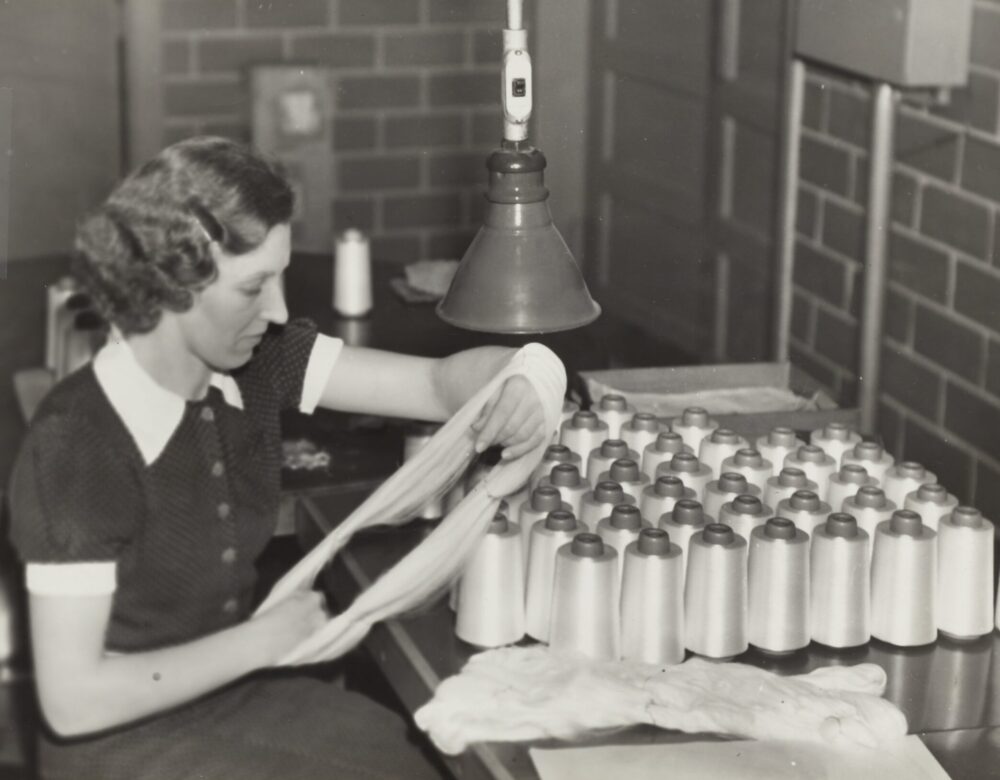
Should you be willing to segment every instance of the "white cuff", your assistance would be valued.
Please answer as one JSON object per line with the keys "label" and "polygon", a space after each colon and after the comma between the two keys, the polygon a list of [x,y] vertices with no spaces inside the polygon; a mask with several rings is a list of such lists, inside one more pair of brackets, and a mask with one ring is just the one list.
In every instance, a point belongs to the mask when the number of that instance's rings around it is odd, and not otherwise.
{"label": "white cuff", "polygon": [[25,571],[26,587],[29,592],[36,595],[72,596],[86,596],[109,595],[116,591],[116,562],[108,562],[60,563],[27,563]]}
{"label": "white cuff", "polygon": [[330,374],[344,344],[343,340],[325,335],[318,334],[309,361],[303,382],[299,411],[308,414],[312,414],[317,406]]}

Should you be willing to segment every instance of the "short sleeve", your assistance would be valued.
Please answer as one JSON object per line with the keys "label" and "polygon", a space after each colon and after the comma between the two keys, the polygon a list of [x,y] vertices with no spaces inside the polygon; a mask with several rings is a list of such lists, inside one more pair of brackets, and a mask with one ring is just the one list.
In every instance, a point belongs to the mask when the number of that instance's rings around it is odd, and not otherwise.
{"label": "short sleeve", "polygon": [[288,323],[278,332],[268,332],[248,365],[237,374],[241,387],[263,382],[276,394],[281,410],[299,407],[308,365],[317,336],[317,328],[311,320],[297,319]]}
{"label": "short sleeve", "polygon": [[140,484],[127,455],[117,451],[96,427],[70,413],[61,413],[48,416],[33,423],[15,464],[11,485],[11,539],[22,560],[31,563],[51,563],[116,561],[130,542],[136,523],[142,512],[142,496]]}

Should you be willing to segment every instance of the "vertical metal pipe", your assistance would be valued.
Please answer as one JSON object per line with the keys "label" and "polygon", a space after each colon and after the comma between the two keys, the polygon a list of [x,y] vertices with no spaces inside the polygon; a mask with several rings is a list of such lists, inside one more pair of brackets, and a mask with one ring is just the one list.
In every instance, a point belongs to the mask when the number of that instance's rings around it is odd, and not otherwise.
{"label": "vertical metal pipe", "polygon": [[890,223],[891,175],[893,152],[895,91],[888,83],[876,82],[872,89],[873,100],[868,209],[866,230],[864,284],[860,330],[859,401],[861,431],[871,434],[876,432],[880,383],[880,369],[887,270],[887,248]]}
{"label": "vertical metal pipe", "polygon": [[799,167],[799,152],[804,98],[806,67],[801,60],[793,57],[791,62],[788,89],[783,119],[782,136],[784,141],[781,151],[780,227],[778,235],[780,242],[777,275],[777,289],[774,326],[774,360],[781,362],[788,361],[793,297],[793,277]]}

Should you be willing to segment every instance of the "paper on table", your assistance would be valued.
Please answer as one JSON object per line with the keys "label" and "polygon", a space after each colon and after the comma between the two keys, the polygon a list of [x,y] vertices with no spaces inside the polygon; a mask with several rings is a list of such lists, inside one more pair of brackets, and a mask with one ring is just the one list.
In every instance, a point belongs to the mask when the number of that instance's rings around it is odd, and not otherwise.
{"label": "paper on table", "polygon": [[668,775],[672,780],[717,780],[721,778],[738,778],[744,780],[864,780],[871,777],[880,780],[949,780],[949,776],[917,736],[910,736],[883,743],[876,749],[856,747],[846,750],[815,743],[775,741],[705,741],[671,744],[643,745],[626,745],[549,749],[532,748],[530,754],[541,780],[605,780],[610,777],[624,777],[630,780],[660,780]]}

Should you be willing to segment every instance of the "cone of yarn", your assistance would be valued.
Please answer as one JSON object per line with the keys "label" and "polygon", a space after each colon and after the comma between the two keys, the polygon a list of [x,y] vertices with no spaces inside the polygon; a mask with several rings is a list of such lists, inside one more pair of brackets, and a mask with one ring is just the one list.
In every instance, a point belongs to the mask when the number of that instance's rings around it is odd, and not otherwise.
{"label": "cone of yarn", "polygon": [[709,436],[703,439],[698,451],[699,460],[711,470],[713,477],[717,477],[722,473],[721,466],[725,459],[734,455],[741,449],[750,447],[746,439],[729,429],[723,428],[718,428]]}
{"label": "cone of yarn", "polygon": [[527,571],[525,611],[526,615],[526,634],[540,641],[548,641],[556,555],[562,546],[571,542],[580,528],[571,512],[556,510],[533,525]]}
{"label": "cone of yarn", "polygon": [[644,412],[637,412],[620,430],[620,438],[625,441],[630,448],[640,454],[638,457],[632,456],[637,460],[641,459],[641,454],[648,445],[655,442],[659,433],[665,428],[652,413]]}
{"label": "cone of yarn", "polygon": [[624,492],[632,497],[637,504],[641,500],[643,487],[651,483],[649,479],[639,468],[637,461],[630,458],[622,458],[613,462],[608,471],[600,473],[597,481],[613,481],[621,485]]}
{"label": "cone of yarn", "polygon": [[547,486],[556,487],[565,502],[569,504],[575,516],[580,514],[583,495],[591,490],[591,484],[581,475],[577,466],[569,463],[559,463],[554,466],[548,476],[541,479],[538,487]]}
{"label": "cone of yarn", "polygon": [[843,454],[851,449],[862,440],[860,435],[845,424],[836,422],[831,422],[825,426],[812,431],[810,435],[810,444],[820,447],[833,458],[837,467],[841,465]]}
{"label": "cone of yarn", "polygon": [[810,631],[812,639],[829,647],[844,648],[863,645],[870,640],[870,602],[871,598],[869,556],[870,538],[851,515],[843,513],[832,513],[824,524],[816,528],[813,534],[810,553]]}
{"label": "cone of yarn", "polygon": [[743,475],[748,483],[758,488],[762,496],[767,484],[767,480],[773,475],[773,465],[764,459],[756,449],[745,448],[738,451],[732,456],[724,460],[721,465],[721,473],[737,473]]}
{"label": "cone of yarn", "polygon": [[959,505],[958,498],[949,493],[944,485],[936,484],[923,484],[915,491],[906,496],[903,508],[916,512],[921,516],[922,522],[933,530],[937,531],[940,519],[954,511]]}
{"label": "cone of yarn", "polygon": [[820,448],[813,445],[803,445],[794,453],[786,457],[784,466],[799,468],[806,473],[807,478],[818,484],[816,492],[822,500],[826,500],[829,490],[830,477],[840,468],[833,458]]}
{"label": "cone of yarn", "polygon": [[714,519],[704,513],[702,505],[698,501],[687,499],[680,499],[676,503],[670,514],[661,516],[658,523],[658,527],[668,532],[672,541],[682,549],[682,567],[686,570],[690,557],[689,542],[692,537],[703,530],[707,524],[713,523]]}
{"label": "cone of yarn", "polygon": [[745,651],[748,646],[747,615],[747,560],[746,541],[727,526],[712,522],[690,540],[690,558],[686,572],[685,597],[685,641],[688,649],[699,655],[719,659],[730,658]]}
{"label": "cone of yarn", "polygon": [[684,498],[692,499],[696,498],[694,491],[684,485],[679,478],[671,476],[659,476],[653,484],[647,485],[642,489],[641,498],[639,505],[642,516],[651,523],[657,522],[660,516],[671,511],[677,500]]}
{"label": "cone of yarn", "polygon": [[690,407],[685,409],[680,417],[672,419],[670,424],[671,430],[680,435],[685,443],[696,455],[699,451],[701,441],[719,427],[717,423],[703,407]]}
{"label": "cone of yarn", "polygon": [[842,458],[841,465],[852,463],[863,466],[870,477],[876,479],[881,486],[886,473],[893,464],[895,460],[889,453],[885,452],[884,448],[876,442],[863,441],[856,444],[854,448],[844,453]]}
{"label": "cone of yarn", "polygon": [[639,457],[638,452],[631,448],[623,439],[607,439],[589,453],[586,464],[586,478],[593,483],[597,482],[601,473],[609,470],[612,463],[616,460],[624,458],[638,461]]}
{"label": "cone of yarn", "polygon": [[789,653],[806,646],[810,642],[808,613],[809,609],[809,537],[786,518],[776,517],[752,530],[750,537],[748,560],[748,642],[763,651],[776,654]]}
{"label": "cone of yarn", "polygon": [[832,511],[830,505],[822,501],[816,493],[802,490],[795,493],[790,497],[781,501],[775,509],[777,515],[792,520],[796,526],[811,536],[815,528],[826,521]]}
{"label": "cone of yarn", "polygon": [[677,453],[668,464],[661,464],[656,471],[656,476],[666,475],[679,477],[685,485],[694,491],[699,501],[703,500],[706,487],[713,478],[711,469],[699,461],[697,457],[690,453]]}
{"label": "cone of yarn", "polygon": [[578,519],[584,529],[595,533],[599,520],[611,514],[613,507],[619,504],[630,504],[635,503],[635,499],[624,492],[620,483],[608,480],[597,482],[592,491],[585,493],[581,501],[581,508]]}
{"label": "cone of yarn", "polygon": [[739,495],[753,495],[760,498],[762,493],[757,487],[750,484],[742,474],[730,472],[723,472],[718,479],[709,482],[704,493],[703,503],[706,513],[718,518],[723,504],[732,500]]}
{"label": "cone of yarn", "polygon": [[776,475],[769,478],[763,496],[764,503],[774,507],[782,500],[789,497],[798,490],[808,490],[816,493],[818,487],[816,483],[808,479],[802,470],[794,467],[785,467]]}
{"label": "cone of yarn", "polygon": [[854,497],[859,489],[866,486],[878,487],[877,481],[868,475],[864,467],[857,464],[846,464],[836,473],[830,477],[828,493],[828,502],[835,511],[842,511],[846,499]]}
{"label": "cone of yarn", "polygon": [[943,633],[954,638],[967,639],[991,633],[994,626],[993,588],[994,564],[993,560],[994,540],[994,525],[984,518],[979,510],[968,506],[961,506],[939,521],[937,543],[937,628]]}
{"label": "cone of yarn", "polygon": [[749,540],[754,529],[763,524],[775,514],[772,508],[763,504],[758,497],[753,495],[744,494],[734,497],[732,501],[723,504],[717,519],[721,523],[729,526],[739,535]]}
{"label": "cone of yarn", "polygon": [[683,606],[683,579],[682,552],[677,545],[671,543],[668,533],[660,529],[643,528],[636,541],[625,548],[621,603],[622,639],[622,655],[624,659],[654,664],[676,664],[684,661]]}
{"label": "cone of yarn", "polygon": [[576,411],[569,420],[561,424],[559,442],[570,449],[582,459],[586,458],[593,449],[600,446],[600,443],[609,437],[607,424],[598,418],[593,411]]}
{"label": "cone of yarn", "polygon": [[549,645],[553,652],[582,656],[596,660],[617,660],[620,656],[620,595],[617,553],[613,548],[606,546],[597,534],[579,533],[570,544],[562,545],[557,551],[550,619]]}
{"label": "cone of yarn", "polygon": [[904,461],[895,464],[888,469],[882,481],[882,486],[887,498],[899,507],[903,507],[907,495],[918,490],[923,484],[933,484],[937,482],[937,477],[917,462],[911,461]]}
{"label": "cone of yarn", "polygon": [[593,410],[601,420],[607,425],[609,430],[608,438],[620,438],[620,433],[622,426],[637,413],[635,407],[628,403],[625,397],[619,394],[605,394],[601,399],[598,405]]}
{"label": "cone of yarn", "polygon": [[937,540],[934,532],[924,526],[916,513],[898,509],[888,521],[881,522],[876,530],[873,546],[871,580],[872,593],[871,604],[872,636],[899,647],[921,646],[932,642],[937,638],[936,593]]}
{"label": "cone of yarn", "polygon": [[640,532],[645,525],[636,505],[623,504],[613,508],[609,516],[600,520],[597,526],[597,532],[606,546],[612,546],[618,553],[618,571],[620,577],[624,564],[624,552],[626,547],[638,538]]}
{"label": "cone of yarn", "polygon": [[519,528],[516,523],[509,523],[505,515],[498,513],[465,568],[459,581],[455,634],[465,642],[482,647],[496,647],[515,642],[523,637],[525,621],[524,606],[525,602],[522,551]]}
{"label": "cone of yarn", "polygon": [[784,466],[785,458],[806,443],[799,439],[791,428],[780,426],[772,429],[769,433],[758,438],[754,445],[763,458],[772,464],[772,476],[777,476]]}

